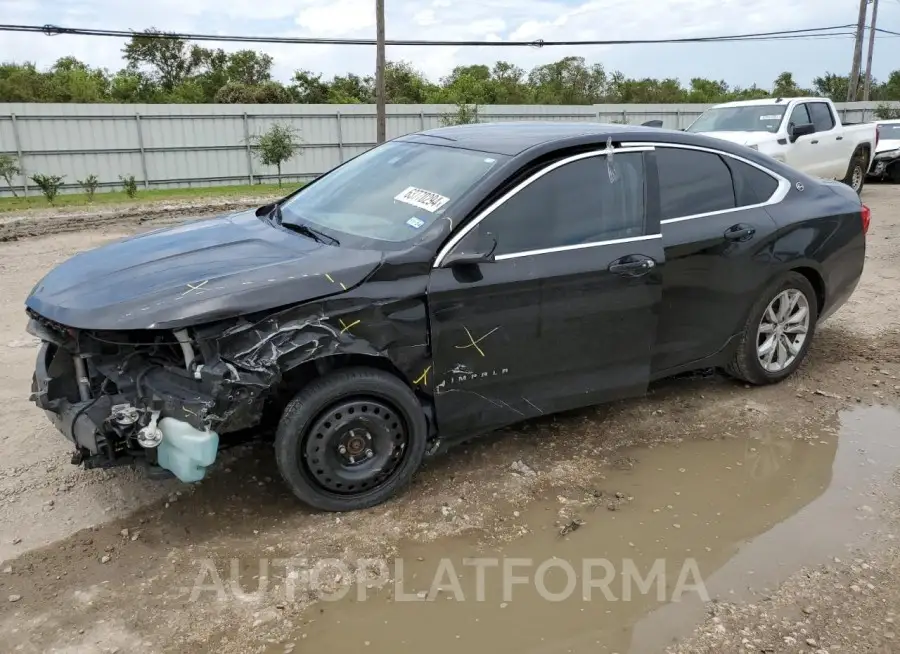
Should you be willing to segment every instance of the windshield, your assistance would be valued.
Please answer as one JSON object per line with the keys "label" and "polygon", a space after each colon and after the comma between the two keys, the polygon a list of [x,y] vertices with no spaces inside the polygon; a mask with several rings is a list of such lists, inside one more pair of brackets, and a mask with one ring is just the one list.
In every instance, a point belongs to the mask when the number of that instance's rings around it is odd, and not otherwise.
{"label": "windshield", "polygon": [[785,112],[786,107],[780,105],[762,105],[736,106],[712,108],[703,113],[686,131],[695,133],[731,131],[746,132],[764,131],[772,133],[777,132]]}
{"label": "windshield", "polygon": [[328,234],[333,233],[342,242],[345,235],[394,243],[407,241],[426,229],[505,157],[499,155],[448,147],[398,141],[392,141],[368,151],[329,173],[282,204],[283,224],[304,224]]}

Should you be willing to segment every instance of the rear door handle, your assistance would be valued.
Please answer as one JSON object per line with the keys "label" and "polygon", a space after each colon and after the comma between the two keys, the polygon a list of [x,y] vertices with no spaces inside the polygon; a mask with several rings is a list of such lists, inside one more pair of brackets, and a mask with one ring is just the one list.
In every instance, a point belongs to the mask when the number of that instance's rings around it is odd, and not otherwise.
{"label": "rear door handle", "polygon": [[836,140],[840,141],[841,140],[845,137],[842,136],[838,136],[837,138],[836,136]]}
{"label": "rear door handle", "polygon": [[655,260],[644,255],[627,255],[612,262],[608,267],[609,272],[622,276],[629,277],[640,277],[650,272],[656,265]]}
{"label": "rear door handle", "polygon": [[820,141],[816,140],[811,140],[810,143],[812,144],[816,144]]}
{"label": "rear door handle", "polygon": [[753,226],[745,224],[736,224],[727,229],[724,234],[724,238],[733,241],[746,241],[751,239],[755,234],[755,229]]}

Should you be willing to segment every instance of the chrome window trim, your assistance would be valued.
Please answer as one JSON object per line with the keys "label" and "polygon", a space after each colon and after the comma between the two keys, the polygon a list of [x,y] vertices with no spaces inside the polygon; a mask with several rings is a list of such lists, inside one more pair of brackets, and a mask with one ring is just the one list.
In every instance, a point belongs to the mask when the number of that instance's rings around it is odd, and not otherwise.
{"label": "chrome window trim", "polygon": [[[501,196],[478,214],[474,219],[470,221],[439,250],[432,267],[436,269],[440,267],[446,257],[458,243],[482,221],[508,200],[548,173],[570,163],[584,159],[605,156],[610,152],[617,153],[622,153],[654,151],[653,145],[640,143],[611,149],[605,148],[570,156],[547,166],[534,173]],[[536,253],[542,254],[547,252],[558,251],[556,247],[519,253],[512,253],[497,256],[496,260],[528,255]],[[559,246],[559,251],[602,245],[612,241],[602,241],[588,244],[580,244],[576,246]]]}
{"label": "chrome window trim", "polygon": [[[661,220],[660,224],[662,225],[711,216],[719,215],[774,205],[784,200],[791,188],[791,182],[777,173],[761,165],[743,157],[713,148],[683,144],[671,143],[651,142],[654,148],[667,147],[701,151],[732,158],[754,167],[770,176],[778,182],[778,186],[769,199],[761,203],[702,213]],[[634,144],[624,143],[623,148]]]}
{"label": "chrome window trim", "polygon": [[662,234],[652,234],[634,237],[630,237],[593,242],[566,246],[562,246],[505,254],[496,256],[494,260],[498,261],[529,256],[535,256],[552,253],[569,251],[630,242],[635,242],[662,238]]}

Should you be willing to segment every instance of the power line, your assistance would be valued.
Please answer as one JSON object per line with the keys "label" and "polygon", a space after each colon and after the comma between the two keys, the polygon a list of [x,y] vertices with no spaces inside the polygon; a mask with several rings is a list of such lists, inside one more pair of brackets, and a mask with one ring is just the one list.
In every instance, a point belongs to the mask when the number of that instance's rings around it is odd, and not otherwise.
{"label": "power line", "polygon": [[[797,40],[840,37],[845,37],[854,33],[836,31],[856,27],[852,24],[837,26],[718,36],[648,39],[600,40],[549,40],[539,39],[526,41],[442,40],[412,39],[399,39],[385,40],[385,45],[400,46],[510,47],[536,47],[610,45],[669,44],[779,40]],[[134,37],[171,40],[290,44],[351,45],[377,45],[377,39],[304,37],[278,37],[152,32],[87,28],[75,28],[52,25],[22,25],[0,24],[0,32],[40,33],[48,36],[71,35],[130,39]]]}

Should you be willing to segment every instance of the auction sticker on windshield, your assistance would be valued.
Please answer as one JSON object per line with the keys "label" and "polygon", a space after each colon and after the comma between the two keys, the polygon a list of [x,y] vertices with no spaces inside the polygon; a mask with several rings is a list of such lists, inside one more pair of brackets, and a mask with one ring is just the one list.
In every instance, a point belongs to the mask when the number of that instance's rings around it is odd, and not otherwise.
{"label": "auction sticker on windshield", "polygon": [[433,213],[448,202],[449,198],[443,196],[437,193],[414,187],[409,187],[393,198],[397,201],[403,202],[427,211]]}

